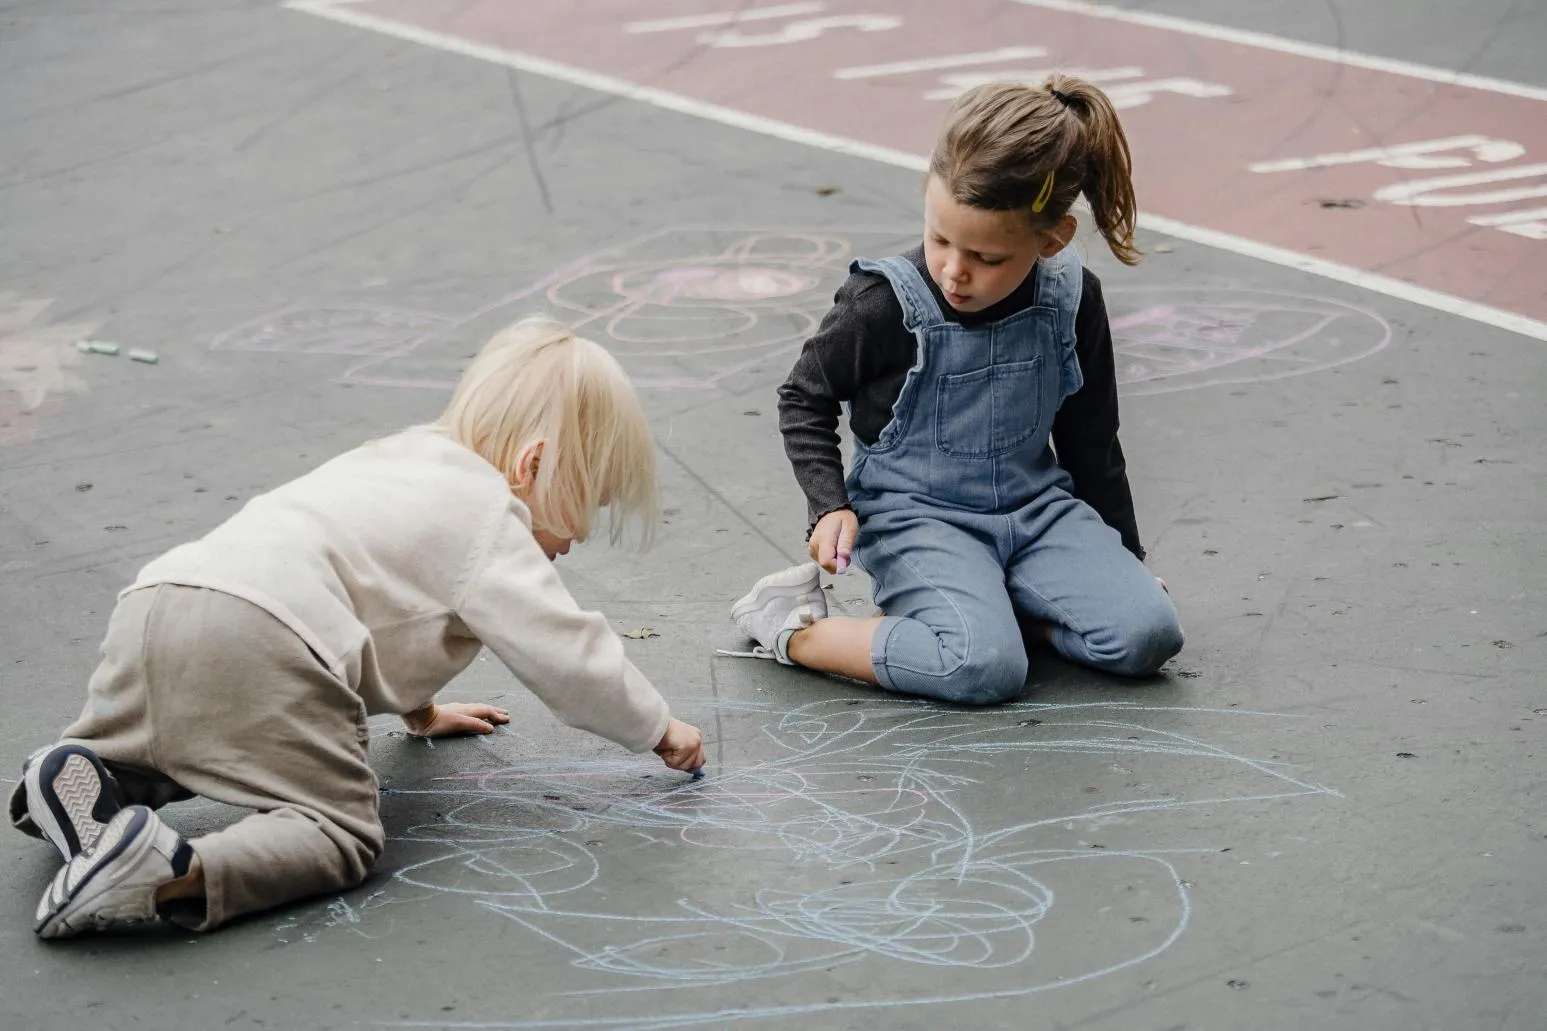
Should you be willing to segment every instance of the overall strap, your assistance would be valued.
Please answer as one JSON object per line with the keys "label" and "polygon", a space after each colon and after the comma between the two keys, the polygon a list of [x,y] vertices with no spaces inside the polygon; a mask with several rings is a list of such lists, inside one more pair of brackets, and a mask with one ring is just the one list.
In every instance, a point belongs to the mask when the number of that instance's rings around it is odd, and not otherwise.
{"label": "overall strap", "polygon": [[946,321],[928,286],[912,261],[900,254],[878,260],[858,259],[851,264],[851,272],[863,271],[883,275],[891,285],[902,307],[905,327],[912,333],[946,323]]}
{"label": "overall strap", "polygon": [[1038,306],[1054,309],[1057,313],[1058,350],[1061,376],[1061,397],[1068,397],[1083,387],[1083,375],[1078,362],[1075,325],[1083,293],[1083,266],[1073,245],[1065,247],[1057,256],[1038,260],[1036,268],[1037,281],[1036,292]]}

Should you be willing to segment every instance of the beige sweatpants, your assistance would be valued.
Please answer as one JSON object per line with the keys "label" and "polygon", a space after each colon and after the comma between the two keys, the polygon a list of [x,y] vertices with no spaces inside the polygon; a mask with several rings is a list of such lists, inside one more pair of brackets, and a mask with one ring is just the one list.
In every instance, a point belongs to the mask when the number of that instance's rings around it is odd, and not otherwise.
{"label": "beige sweatpants", "polygon": [[[237,917],[305,897],[359,885],[384,845],[378,813],[378,782],[367,760],[368,734],[364,701],[330,672],[299,637],[261,608],[221,592],[168,585],[126,594],[113,613],[83,715],[65,731],[62,741],[87,745],[107,763],[127,803],[157,806],[195,796],[258,811],[226,829],[190,841],[204,869],[208,905],[198,930],[209,930]],[[9,803],[13,825],[36,835],[26,811],[25,790],[19,786]]]}

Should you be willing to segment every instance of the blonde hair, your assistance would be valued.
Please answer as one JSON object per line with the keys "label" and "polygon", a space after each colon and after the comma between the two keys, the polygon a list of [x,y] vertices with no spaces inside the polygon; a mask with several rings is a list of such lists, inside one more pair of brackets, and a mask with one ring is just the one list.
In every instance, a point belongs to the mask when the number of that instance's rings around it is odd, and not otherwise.
{"label": "blonde hair", "polygon": [[1115,256],[1125,264],[1136,265],[1141,258],[1133,240],[1137,214],[1129,146],[1116,111],[1109,98],[1096,86],[1072,76],[1053,74],[1040,87],[1022,83],[990,83],[966,91],[952,105],[932,155],[930,169],[959,203],[990,210],[1024,212],[1033,228],[1050,228],[1061,220],[1081,193],[1088,199],[1097,227]]}
{"label": "blonde hair", "polygon": [[435,426],[490,461],[514,486],[523,449],[541,440],[544,444],[530,498],[535,528],[578,540],[587,539],[599,510],[608,508],[610,540],[617,544],[629,522],[639,523],[641,547],[652,541],[659,515],[655,453],[648,419],[624,370],[604,348],[545,318],[531,316],[494,335],[468,367]]}

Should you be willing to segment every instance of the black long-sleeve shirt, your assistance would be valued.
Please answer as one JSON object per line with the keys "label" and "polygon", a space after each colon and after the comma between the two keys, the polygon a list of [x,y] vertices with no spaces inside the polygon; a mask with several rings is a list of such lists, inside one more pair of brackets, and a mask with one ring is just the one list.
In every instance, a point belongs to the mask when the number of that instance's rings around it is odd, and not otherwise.
{"label": "black long-sleeve shirt", "polygon": [[[854,272],[835,294],[835,302],[815,335],[808,340],[779,394],[780,428],[797,481],[806,496],[812,525],[828,512],[849,507],[838,428],[842,402],[851,404],[850,430],[863,444],[872,445],[893,417],[893,409],[907,375],[917,360],[917,340],[904,326],[901,304],[884,276]],[[1076,350],[1085,385],[1065,400],[1056,415],[1051,435],[1057,459],[1073,480],[1073,495],[1089,504],[1107,524],[1119,532],[1126,548],[1143,559],[1123,453],[1118,438],[1118,397],[1110,326],[1098,277],[1086,268],[1076,323]],[[1034,272],[1006,299],[979,313],[957,313],[928,275],[921,244],[904,254],[918,269],[946,319],[970,327],[1002,319],[1036,304],[1036,276]]]}

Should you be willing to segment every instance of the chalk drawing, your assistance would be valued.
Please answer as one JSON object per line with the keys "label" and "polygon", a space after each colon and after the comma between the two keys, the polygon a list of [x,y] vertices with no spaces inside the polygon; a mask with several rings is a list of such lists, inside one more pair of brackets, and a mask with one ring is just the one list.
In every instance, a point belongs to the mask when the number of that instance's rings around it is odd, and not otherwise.
{"label": "chalk drawing", "polygon": [[84,391],[87,385],[73,370],[82,358],[73,343],[91,335],[98,325],[94,323],[51,323],[44,317],[51,301],[23,298],[13,293],[0,292],[0,446],[27,442],[35,436],[40,418],[58,409],[60,397]]}
{"label": "chalk drawing", "polygon": [[345,381],[370,385],[450,390],[468,359],[491,334],[522,315],[543,309],[610,348],[642,389],[739,391],[783,376],[798,348],[815,330],[856,253],[884,253],[908,246],[909,234],[890,231],[735,230],[683,227],[664,230],[588,255],[470,313],[455,316],[366,305],[340,305],[311,309],[293,308],[232,328],[213,341],[214,350],[283,351],[357,358],[341,375]]}
{"label": "chalk drawing", "polygon": [[1117,377],[1126,395],[1157,394],[1217,385],[1266,381],[1324,370],[1373,355],[1389,345],[1393,334],[1391,325],[1378,313],[1356,305],[1322,297],[1243,289],[1152,287],[1119,288],[1106,289],[1117,361]]}
{"label": "chalk drawing", "polygon": [[[739,755],[772,755],[712,767],[704,781],[688,781],[643,758],[556,763],[545,759],[437,779],[424,788],[388,790],[433,808],[438,819],[393,833],[396,892],[455,902],[523,929],[523,969],[542,963],[570,966],[569,993],[529,988],[513,1019],[488,1023],[394,1020],[382,1024],[423,1027],[680,1029],[822,1013],[1025,996],[1125,970],[1163,953],[1184,935],[1193,909],[1186,865],[1203,870],[1236,840],[1189,841],[1175,813],[1338,795],[1278,762],[1242,755],[1202,737],[1203,732],[1297,718],[1278,714],[1122,703],[1010,705],[985,713],[946,710],[927,702],[868,696],[827,699],[791,709],[724,700],[698,702]],[[780,1003],[728,1010],[716,988],[758,985]],[[354,919],[331,906],[320,918],[326,926],[372,934],[364,906]],[[1026,779],[1025,791],[990,790],[1008,771]],[[827,998],[837,968],[847,989],[843,1000]]]}
{"label": "chalk drawing", "polygon": [[[433,313],[351,305],[314,308],[290,308],[236,327],[220,335],[210,346],[215,350],[287,352],[360,358],[364,359],[347,368],[340,378],[345,381],[373,382],[367,371],[385,361],[411,354],[427,332],[453,322],[450,317]],[[418,386],[442,387],[440,383],[422,383],[412,379],[399,382],[385,381],[376,385],[413,387]]]}
{"label": "chalk drawing", "polygon": [[[814,333],[855,255],[896,253],[917,241],[908,231],[790,231],[669,229],[581,259],[474,312],[456,317],[426,311],[355,305],[289,309],[226,331],[212,345],[215,349],[293,352],[356,358],[342,373],[344,381],[379,386],[451,390],[467,360],[496,329],[533,310],[544,309],[609,347],[644,389],[751,391],[781,381],[801,344]],[[1319,371],[1373,354],[1391,342],[1391,326],[1374,311],[1327,298],[1232,288],[1108,288],[1119,384],[1126,394],[1141,395],[1271,379]]]}
{"label": "chalk drawing", "polygon": [[374,933],[367,933],[359,927],[370,913],[394,903],[385,891],[373,891],[362,900],[354,903],[342,897],[331,900],[317,912],[298,912],[274,928],[276,939],[283,944],[295,942],[316,943],[327,930],[343,928],[362,938],[376,940],[390,934],[392,927],[391,921]]}

